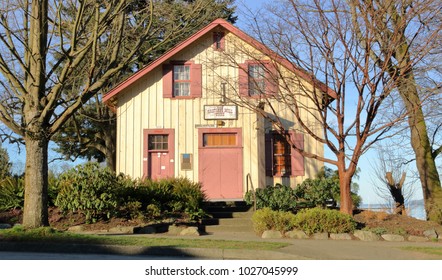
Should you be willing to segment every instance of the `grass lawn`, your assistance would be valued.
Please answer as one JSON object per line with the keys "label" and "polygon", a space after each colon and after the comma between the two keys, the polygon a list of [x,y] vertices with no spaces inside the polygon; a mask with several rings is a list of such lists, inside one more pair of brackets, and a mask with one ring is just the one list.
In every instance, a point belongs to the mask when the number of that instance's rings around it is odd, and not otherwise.
{"label": "grass lawn", "polygon": [[30,230],[25,230],[19,227],[0,231],[0,242],[14,241],[17,242],[34,242],[57,243],[86,244],[113,245],[155,247],[160,246],[164,247],[167,246],[179,248],[205,248],[228,249],[268,250],[272,250],[284,247],[288,245],[287,243],[277,242],[233,241],[221,240],[199,239],[158,238],[154,238],[131,236],[118,236],[96,235],[75,234],[71,233],[57,231],[50,228],[41,228]]}
{"label": "grass lawn", "polygon": [[420,247],[410,246],[408,247],[403,247],[402,249],[410,251],[420,252],[430,254],[442,256],[442,247]]}

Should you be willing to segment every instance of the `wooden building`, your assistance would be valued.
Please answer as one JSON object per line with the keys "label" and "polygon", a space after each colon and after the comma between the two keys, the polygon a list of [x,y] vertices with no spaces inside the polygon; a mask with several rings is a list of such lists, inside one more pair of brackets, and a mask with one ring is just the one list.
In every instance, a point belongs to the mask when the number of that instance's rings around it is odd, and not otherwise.
{"label": "wooden building", "polygon": [[[297,77],[293,86],[304,88],[298,98],[308,103],[308,98],[302,98],[302,92],[314,88],[307,75],[254,39],[224,20],[218,19],[173,48],[156,60],[118,85],[104,96],[103,101],[114,107],[117,113],[117,171],[136,178],[149,177],[154,179],[173,176],[182,176],[201,183],[210,200],[240,200],[248,190],[278,183],[295,186],[306,178],[314,177],[323,165],[320,161],[303,157],[287,144],[286,140],[273,130],[272,124],[257,111],[265,112],[269,103],[278,111],[286,129],[298,147],[314,154],[323,155],[323,145],[304,133],[297,125],[293,115],[288,112],[277,97],[285,93],[278,84],[278,77]],[[311,129],[323,131],[310,115],[305,116],[311,119]]]}

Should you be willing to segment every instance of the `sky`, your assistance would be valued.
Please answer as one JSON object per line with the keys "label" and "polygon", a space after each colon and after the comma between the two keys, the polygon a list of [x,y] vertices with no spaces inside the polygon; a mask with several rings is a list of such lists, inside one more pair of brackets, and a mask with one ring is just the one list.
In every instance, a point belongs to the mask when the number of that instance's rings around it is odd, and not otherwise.
{"label": "sky", "polygon": [[[362,196],[364,204],[370,204],[381,203],[385,202],[374,193],[372,185],[374,176],[373,167],[372,167],[376,162],[376,153],[373,151],[364,154],[359,163],[359,167],[361,168],[360,177],[358,182],[360,186],[359,195]],[[247,34],[247,17],[243,14],[250,15],[250,13],[259,9],[265,9],[265,3],[271,3],[270,1],[260,0],[236,0],[238,20],[236,24],[240,29],[243,29]],[[9,145],[4,143],[2,144],[8,151],[10,159],[14,163],[13,168],[16,173],[20,173],[24,171],[25,161],[25,156],[24,147],[20,147],[20,149],[15,145]],[[69,166],[73,166],[78,163],[58,161],[50,162],[50,168],[56,172],[60,171]],[[422,199],[422,192],[419,188],[415,193],[414,199]],[[49,161],[58,156],[52,152],[49,156]],[[331,156],[331,154],[326,152],[326,155]],[[337,169],[332,166],[329,166],[333,169]]]}

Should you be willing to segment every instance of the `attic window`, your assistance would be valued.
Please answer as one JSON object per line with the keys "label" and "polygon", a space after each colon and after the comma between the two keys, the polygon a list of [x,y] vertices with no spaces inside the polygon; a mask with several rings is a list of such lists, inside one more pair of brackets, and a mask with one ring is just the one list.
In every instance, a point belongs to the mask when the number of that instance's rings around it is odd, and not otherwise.
{"label": "attic window", "polygon": [[216,50],[220,51],[224,50],[225,44],[224,36],[225,36],[224,32],[214,32],[213,35],[213,48]]}

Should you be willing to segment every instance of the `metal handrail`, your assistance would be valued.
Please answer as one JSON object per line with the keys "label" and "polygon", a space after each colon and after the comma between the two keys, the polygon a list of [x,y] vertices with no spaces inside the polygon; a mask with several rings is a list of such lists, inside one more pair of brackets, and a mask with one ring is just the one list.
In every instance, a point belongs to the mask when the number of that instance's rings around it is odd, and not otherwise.
{"label": "metal handrail", "polygon": [[250,173],[249,172],[246,176],[246,179],[247,191],[249,191],[249,182],[250,180],[251,189],[252,187],[253,201],[253,207],[255,212],[256,210],[256,195],[255,191],[251,177]]}

